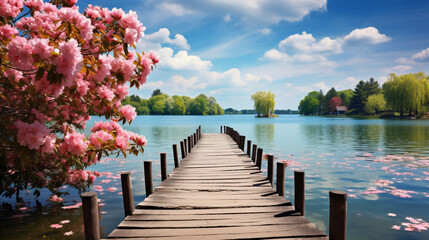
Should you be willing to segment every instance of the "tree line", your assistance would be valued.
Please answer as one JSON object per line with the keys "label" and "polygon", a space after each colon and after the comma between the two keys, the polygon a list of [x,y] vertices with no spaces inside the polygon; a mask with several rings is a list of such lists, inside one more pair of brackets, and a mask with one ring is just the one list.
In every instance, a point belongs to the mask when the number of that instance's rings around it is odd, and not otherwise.
{"label": "tree line", "polygon": [[223,115],[224,111],[217,102],[214,97],[208,97],[203,94],[201,94],[194,98],[187,96],[180,96],[176,95],[170,96],[167,94],[163,93],[158,89],[153,91],[151,98],[147,99],[140,98],[140,97],[135,95],[127,96],[122,102],[122,104],[127,104],[135,107],[138,115]]}
{"label": "tree line", "polygon": [[309,92],[300,102],[298,108],[300,114],[307,115],[324,115],[336,112],[337,106],[344,106],[348,109],[346,113],[352,115],[359,115],[378,114],[384,112],[397,112],[402,116],[406,113],[413,116],[421,114],[429,111],[429,77],[425,72],[414,73],[398,76],[394,73],[389,75],[388,80],[381,86],[374,78],[370,78],[367,82],[362,80],[356,85],[354,90],[349,89],[341,91],[337,91],[333,87],[324,95],[322,90]]}
{"label": "tree line", "polygon": [[[228,108],[224,110],[225,112],[225,114],[257,114],[256,110],[252,109],[248,109],[238,110],[232,108]],[[274,109],[274,114],[298,114],[298,111],[296,110],[286,109],[288,110],[282,109],[276,109],[275,111]]]}

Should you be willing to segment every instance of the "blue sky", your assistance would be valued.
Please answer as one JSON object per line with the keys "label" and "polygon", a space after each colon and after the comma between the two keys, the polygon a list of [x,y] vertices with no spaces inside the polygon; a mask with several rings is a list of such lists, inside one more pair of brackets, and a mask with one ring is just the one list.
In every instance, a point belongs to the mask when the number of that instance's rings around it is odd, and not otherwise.
{"label": "blue sky", "polygon": [[115,7],[138,12],[139,19],[146,28],[145,35],[138,43],[138,51],[156,51],[161,57],[161,61],[140,90],[132,90],[129,94],[136,94],[147,99],[156,87],[171,95],[185,95],[193,97],[201,93],[215,97],[223,108],[248,109],[254,107],[250,97],[257,90],[270,90],[276,94],[276,109],[297,109],[299,102],[309,91],[322,89],[326,93],[332,86],[338,90],[353,89],[359,80],[368,80],[371,76],[381,83],[385,81],[389,73],[402,74],[423,71],[429,74],[429,1],[423,0],[236,0],[166,0],[88,1],[79,0],[78,5],[83,8],[90,4],[111,8]]}

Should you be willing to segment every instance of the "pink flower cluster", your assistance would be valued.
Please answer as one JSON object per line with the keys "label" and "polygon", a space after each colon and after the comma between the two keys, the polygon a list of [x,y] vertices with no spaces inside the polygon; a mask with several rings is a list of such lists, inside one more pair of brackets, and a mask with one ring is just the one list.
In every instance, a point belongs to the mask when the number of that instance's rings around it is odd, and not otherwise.
{"label": "pink flower cluster", "polygon": [[10,17],[14,18],[18,16],[21,11],[22,7],[23,9],[23,4],[22,0],[0,0],[0,15],[6,17]]}
{"label": "pink flower cluster", "polygon": [[62,153],[66,153],[67,152],[73,155],[78,155],[76,156],[82,155],[84,154],[86,149],[87,149],[88,145],[85,140],[85,135],[80,133],[74,132],[74,131],[70,133],[67,133],[65,137],[64,136],[64,140],[65,141],[60,144],[60,149]]}
{"label": "pink flower cluster", "polygon": [[18,137],[18,141],[22,146],[26,146],[30,149],[39,149],[48,139],[48,144],[52,140],[52,136],[48,136],[50,135],[50,131],[46,126],[42,124],[38,121],[34,121],[34,122],[30,124],[20,121],[22,120],[17,120],[19,121],[15,122],[15,128],[16,126],[18,132],[17,137]]}
{"label": "pink flower cluster", "polygon": [[406,217],[405,219],[410,222],[403,222],[401,225],[405,227],[404,231],[419,231],[419,232],[423,231],[427,231],[429,228],[429,223],[425,221],[422,219],[418,219],[410,217]]}

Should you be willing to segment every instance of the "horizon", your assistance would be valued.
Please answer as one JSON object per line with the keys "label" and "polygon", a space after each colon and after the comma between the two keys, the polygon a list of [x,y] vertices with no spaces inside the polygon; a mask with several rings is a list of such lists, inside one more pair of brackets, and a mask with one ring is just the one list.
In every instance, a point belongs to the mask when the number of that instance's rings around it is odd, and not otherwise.
{"label": "horizon", "polygon": [[366,81],[372,77],[381,84],[386,80],[389,73],[401,74],[420,72],[429,72],[429,32],[425,30],[429,21],[429,2],[423,1],[410,2],[402,0],[390,1],[384,0],[375,2],[366,0],[357,2],[334,0],[311,0],[296,2],[279,0],[268,4],[264,1],[236,1],[232,2],[198,1],[191,0],[181,1],[174,0],[144,1],[140,0],[100,2],[82,0],[77,3],[82,12],[90,3],[110,8],[117,7],[127,12],[131,10],[136,11],[140,20],[146,28],[145,35],[137,45],[137,50],[148,52],[153,51],[161,55],[161,61],[150,75],[146,84],[138,90],[130,89],[130,95],[134,94],[144,98],[149,98],[153,90],[158,88],[170,95],[185,95],[194,97],[202,93],[208,96],[214,96],[222,108],[249,109],[253,107],[252,94],[260,90],[270,90],[276,94],[276,105],[278,109],[297,109],[299,102],[308,92],[321,90],[325,93],[334,86],[337,91],[353,89],[360,79]]}

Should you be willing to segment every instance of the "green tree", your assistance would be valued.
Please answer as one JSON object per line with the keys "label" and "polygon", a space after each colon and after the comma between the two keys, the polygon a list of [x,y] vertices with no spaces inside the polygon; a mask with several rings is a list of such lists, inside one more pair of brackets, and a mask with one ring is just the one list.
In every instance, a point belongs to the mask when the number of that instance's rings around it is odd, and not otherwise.
{"label": "green tree", "polygon": [[298,108],[299,113],[305,115],[316,115],[319,113],[319,109],[320,103],[318,97],[319,97],[319,93],[317,91],[313,91],[309,93],[308,94],[305,98],[301,100],[299,105]]}
{"label": "green tree", "polygon": [[174,103],[174,99],[171,97],[164,99],[165,108],[164,111],[164,115],[169,115],[173,114]]}
{"label": "green tree", "polygon": [[151,114],[157,115],[161,115],[164,114],[165,104],[163,100],[158,100],[160,101],[156,101],[151,110]]}
{"label": "green tree", "polygon": [[[154,112],[159,112],[159,109],[156,111],[153,110],[154,106],[158,101],[162,101],[164,106],[162,112],[163,112],[165,107],[164,100],[169,97],[167,94],[163,94],[161,95],[157,95],[150,98],[147,103],[149,109],[152,115],[153,114],[160,114]],[[160,106],[159,104],[158,107]]]}
{"label": "green tree", "polygon": [[262,116],[270,117],[272,112],[274,112],[275,100],[275,94],[270,91],[267,92],[263,91],[259,91],[254,94],[251,97],[254,102],[254,105],[255,109],[259,116],[264,115]]}
{"label": "green tree", "polygon": [[320,115],[324,113],[325,106],[324,102],[325,104],[325,95],[324,95],[322,90],[320,90],[318,95],[317,98],[319,100],[318,113]]}
{"label": "green tree", "polygon": [[379,93],[380,94],[375,94],[368,97],[365,107],[366,112],[371,114],[374,113],[378,114],[380,111],[384,111],[387,109],[386,106],[386,101],[383,94]]}
{"label": "green tree", "polygon": [[412,75],[412,73],[399,76],[395,74],[390,74],[388,80],[383,85],[384,95],[388,105],[392,107],[394,111],[395,110],[400,112],[401,116],[403,116],[405,111],[409,111],[410,116],[414,110],[414,114],[418,114],[420,110],[424,109],[424,106],[428,104],[429,86],[427,76],[424,72],[420,72]]}
{"label": "green tree", "polygon": [[324,101],[324,114],[328,114],[330,111],[330,107],[329,109],[330,101],[333,99],[331,98],[337,97],[337,92],[334,87],[330,89],[325,96]]}
{"label": "green tree", "polygon": [[173,95],[174,104],[173,111],[172,109],[172,114],[177,115],[184,115],[186,111],[185,102],[182,97],[175,95],[174,97]]}
{"label": "green tree", "polygon": [[151,97],[157,96],[158,95],[162,95],[163,94],[160,89],[155,89],[152,93]]}
{"label": "green tree", "polygon": [[343,105],[349,107],[350,105],[351,98],[353,97],[353,90],[350,89],[346,89],[348,90],[338,91],[337,93],[341,99],[343,103]]}
{"label": "green tree", "polygon": [[137,110],[137,114],[140,115],[149,115],[150,113],[149,108],[146,106],[140,106],[135,110]]}
{"label": "green tree", "polygon": [[372,95],[381,93],[382,90],[379,85],[377,81],[374,80],[374,78],[370,78],[370,80],[365,82],[362,80],[357,84],[354,91],[353,92],[354,94],[350,102],[350,108],[354,110],[352,112],[360,114],[365,113],[365,105],[369,96]]}

